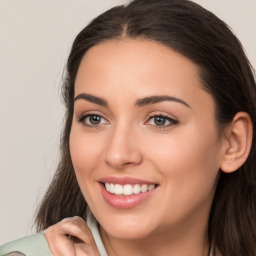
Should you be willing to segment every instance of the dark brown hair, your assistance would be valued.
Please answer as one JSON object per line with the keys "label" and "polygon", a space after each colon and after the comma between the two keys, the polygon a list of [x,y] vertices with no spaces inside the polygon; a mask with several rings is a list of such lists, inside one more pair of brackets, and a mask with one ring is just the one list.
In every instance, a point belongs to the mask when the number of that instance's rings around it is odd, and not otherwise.
{"label": "dark brown hair", "polygon": [[95,19],[79,33],[74,42],[67,63],[66,77],[63,87],[63,97],[66,108],[65,126],[61,140],[61,159],[56,173],[38,211],[36,220],[37,230],[42,230],[66,217],[78,215],[85,218],[87,204],[80,190],[74,173],[69,150],[69,136],[71,127],[73,112],[74,82],[81,59],[89,48],[110,39],[135,38],[156,41],[175,50],[188,58],[199,67],[201,79],[205,89],[212,95],[215,101],[215,116],[220,128],[231,122],[235,114],[240,111],[244,111],[250,114],[253,124],[253,141],[250,154],[245,164],[234,173],[228,174],[221,171],[209,219],[208,232],[209,241],[213,246],[215,256],[218,252],[223,256],[256,256],[256,147],[255,138],[256,116],[256,90],[254,72],[244,52],[240,42],[225,23],[214,15],[197,4],[187,0],[135,0],[126,6],[115,7],[102,14]]}

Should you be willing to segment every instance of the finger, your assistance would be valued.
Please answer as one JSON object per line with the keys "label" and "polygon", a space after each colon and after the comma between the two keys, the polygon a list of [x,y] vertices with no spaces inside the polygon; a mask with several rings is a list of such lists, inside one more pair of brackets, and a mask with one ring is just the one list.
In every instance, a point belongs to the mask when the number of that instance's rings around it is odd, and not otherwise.
{"label": "finger", "polygon": [[[75,245],[82,253],[82,248],[84,253],[86,252],[88,254],[80,254],[83,255],[99,255],[97,247],[95,241],[91,232],[85,221],[79,217],[71,217],[65,219],[54,225],[45,230],[44,232],[50,248],[54,256],[63,256],[61,255],[70,256],[76,255]],[[76,238],[70,240],[69,237]],[[79,241],[79,244],[75,243]]]}
{"label": "finger", "polygon": [[80,217],[76,216],[77,217],[73,217],[67,218],[63,220],[59,223],[60,232],[64,233],[73,237],[77,237],[79,239],[83,242],[88,244],[91,243],[95,243],[93,236],[90,229],[89,228],[84,220]]}
{"label": "finger", "polygon": [[45,236],[49,246],[50,250],[54,256],[64,256],[62,255],[69,256],[75,256],[76,254],[75,250],[74,245],[65,235],[58,235],[56,232],[56,225],[49,227],[48,229],[44,231]]}

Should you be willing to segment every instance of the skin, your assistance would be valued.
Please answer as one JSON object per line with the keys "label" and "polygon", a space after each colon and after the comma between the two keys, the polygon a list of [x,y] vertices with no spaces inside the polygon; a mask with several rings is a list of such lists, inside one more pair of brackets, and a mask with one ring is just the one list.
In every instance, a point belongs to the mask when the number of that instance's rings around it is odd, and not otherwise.
{"label": "skin", "polygon": [[[43,232],[46,238],[49,245],[49,249],[54,256],[100,256],[95,242],[91,232],[89,228],[83,219],[77,216],[64,219],[58,223],[48,228]],[[73,239],[70,238],[71,235]]]}
{"label": "skin", "polygon": [[[127,39],[118,41],[108,41],[90,49],[83,58],[78,71],[75,86],[75,97],[82,93],[102,98],[108,103],[107,108],[83,99],[76,100],[74,106],[74,117],[70,137],[70,149],[74,167],[79,184],[87,202],[101,226],[101,235],[110,255],[178,255],[207,255],[209,246],[206,239],[208,217],[216,185],[221,158],[223,144],[218,133],[214,116],[214,102],[212,96],[204,90],[198,73],[198,68],[190,60],[168,48],[154,42]],[[98,181],[105,176],[123,177],[127,176],[152,181],[159,185],[154,194],[140,205],[131,209],[120,209],[110,206],[103,198]],[[148,104],[139,107],[134,103],[139,99],[156,95],[166,95],[183,100],[189,106],[173,101],[164,101],[154,104]],[[173,118],[177,123],[168,122],[160,128],[151,117],[159,114]],[[103,117],[98,125],[92,125],[87,119],[79,122],[80,117],[87,114],[95,114]]]}
{"label": "skin", "polygon": [[[246,161],[251,147],[252,135],[252,124],[249,115],[243,112],[237,113],[230,124],[220,133],[214,115],[215,104],[212,96],[204,90],[198,71],[198,67],[189,60],[171,49],[155,42],[142,40],[123,39],[107,41],[89,49],[83,58],[79,67],[75,83],[75,93],[74,114],[70,136],[70,150],[75,173],[82,192],[90,208],[100,225],[100,233],[108,255],[164,256],[168,255],[183,256],[209,256],[209,244],[207,238],[207,230],[209,214],[218,179],[219,170],[229,173],[235,171]],[[95,242],[89,228],[80,217],[66,219],[48,228],[44,233],[53,255],[81,256],[90,255],[99,255]],[[138,205],[128,209],[122,209],[111,206],[104,200],[99,180],[107,176],[122,177],[131,177],[149,181],[158,185],[149,198]],[[151,96],[164,96],[173,97],[156,102],[141,100]],[[80,239],[80,243],[75,243],[68,239],[67,234]],[[153,117],[162,116],[160,123]],[[96,115],[96,122],[89,118]]]}

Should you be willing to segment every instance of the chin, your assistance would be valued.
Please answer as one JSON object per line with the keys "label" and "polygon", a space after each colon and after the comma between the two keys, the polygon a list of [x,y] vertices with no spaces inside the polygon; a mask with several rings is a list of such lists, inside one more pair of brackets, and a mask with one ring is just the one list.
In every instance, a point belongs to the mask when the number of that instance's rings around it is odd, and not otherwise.
{"label": "chin", "polygon": [[149,232],[145,231],[142,230],[137,228],[136,230],[129,228],[128,228],[125,230],[115,229],[111,228],[110,230],[106,230],[107,233],[111,236],[117,238],[115,239],[130,240],[137,240],[142,239],[148,236],[149,234]]}
{"label": "chin", "polygon": [[121,222],[117,221],[113,222],[109,221],[107,225],[102,225],[102,227],[109,235],[118,239],[126,239],[131,240],[138,239],[142,239],[152,234],[153,230],[154,230],[152,226],[147,223],[129,222],[124,222],[126,221]]}

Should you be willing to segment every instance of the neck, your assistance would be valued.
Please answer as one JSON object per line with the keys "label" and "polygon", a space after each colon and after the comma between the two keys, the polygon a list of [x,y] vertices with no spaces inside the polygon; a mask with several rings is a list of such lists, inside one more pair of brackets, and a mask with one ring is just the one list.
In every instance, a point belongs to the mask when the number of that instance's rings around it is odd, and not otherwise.
{"label": "neck", "polygon": [[209,245],[207,237],[207,225],[202,225],[202,221],[195,223],[189,227],[187,222],[184,228],[179,227],[175,227],[171,230],[169,229],[161,232],[157,232],[153,235],[140,239],[129,240],[121,239],[116,238],[110,235],[100,226],[100,231],[102,239],[106,249],[109,256],[126,256],[130,255],[143,256],[147,255],[148,256],[154,255],[163,256],[169,255],[170,256],[182,255],[183,256],[209,256]]}

